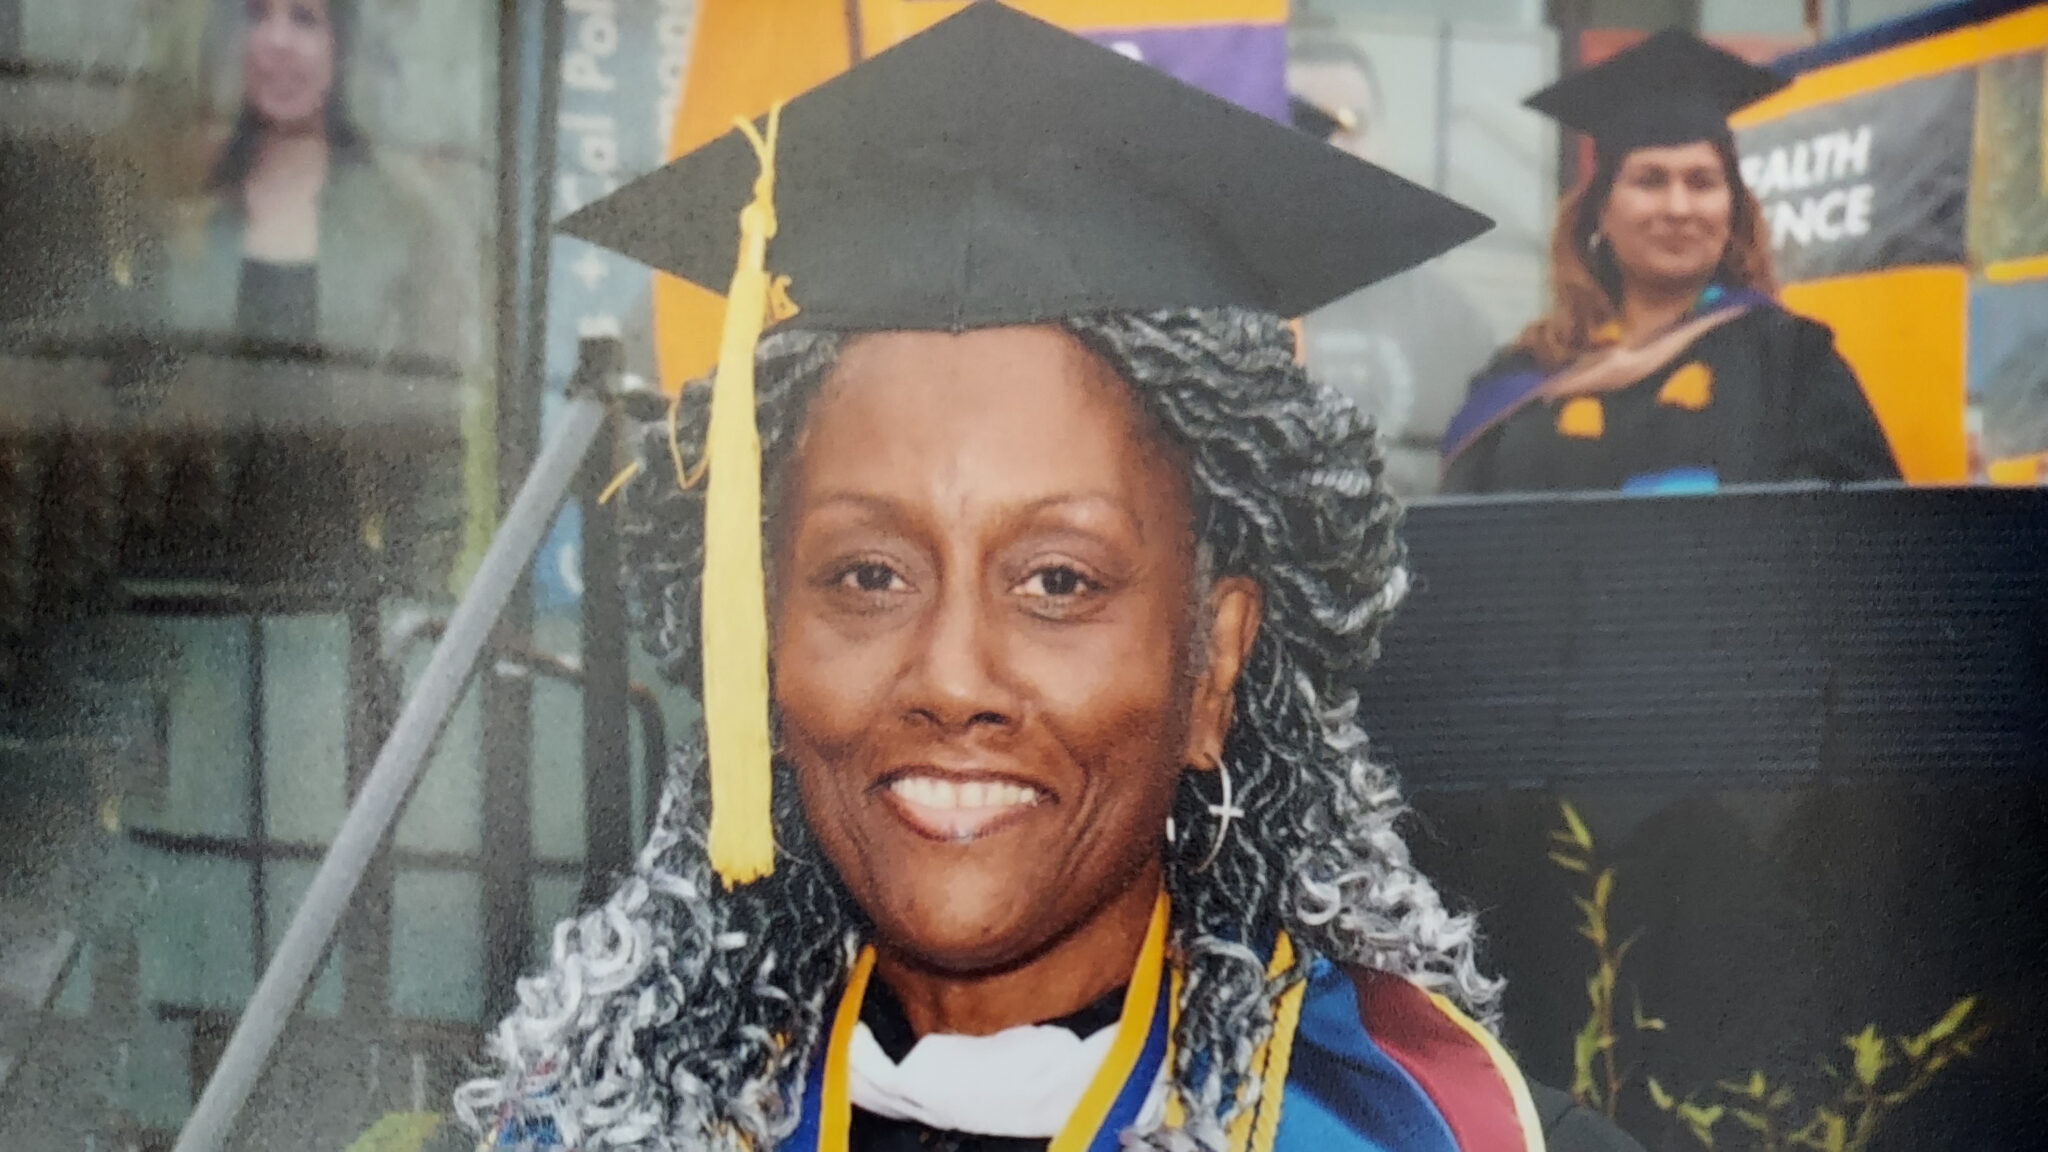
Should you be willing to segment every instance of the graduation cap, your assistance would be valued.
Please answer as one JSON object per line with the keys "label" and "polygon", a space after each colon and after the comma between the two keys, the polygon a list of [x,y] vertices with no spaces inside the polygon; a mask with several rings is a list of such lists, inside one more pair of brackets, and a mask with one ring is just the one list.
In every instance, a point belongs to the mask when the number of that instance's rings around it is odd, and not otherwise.
{"label": "graduation cap", "polygon": [[1676,145],[1727,137],[1727,119],[1738,110],[1785,87],[1789,81],[1773,71],[1753,65],[1682,30],[1667,29],[1597,65],[1565,77],[1528,98],[1525,105],[1591,137],[1603,157],[1619,157],[1637,148]]}
{"label": "graduation cap", "polygon": [[1319,140],[1327,141],[1338,132],[1348,126],[1344,120],[1303,97],[1291,95],[1288,102],[1289,120],[1293,127]]}
{"label": "graduation cap", "polygon": [[1491,226],[1485,217],[1348,154],[1004,5],[983,0],[803,95],[567,217],[559,229],[716,291],[730,283],[705,451],[709,469],[703,592],[704,702],[712,800],[710,860],[729,885],[771,872],[767,644],[752,370],[755,343],[765,324],[800,311],[804,328],[835,330],[962,330],[1105,312],[1236,305],[1296,317],[1446,250]]}

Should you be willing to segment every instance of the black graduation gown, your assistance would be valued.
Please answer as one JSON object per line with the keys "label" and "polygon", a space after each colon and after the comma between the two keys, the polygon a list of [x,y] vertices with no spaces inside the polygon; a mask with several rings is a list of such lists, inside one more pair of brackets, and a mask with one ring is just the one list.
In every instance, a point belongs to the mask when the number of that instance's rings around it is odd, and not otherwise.
{"label": "black graduation gown", "polygon": [[[1448,493],[1476,493],[1625,489],[1677,472],[1705,473],[1718,485],[1816,480],[1842,482],[1895,480],[1901,476],[1891,449],[1852,371],[1835,350],[1829,328],[1770,305],[1761,305],[1707,332],[1653,373],[1634,384],[1594,396],[1602,410],[1599,436],[1570,436],[1559,430],[1560,413],[1569,400],[1532,400],[1484,432],[1448,464],[1441,488]],[[1659,398],[1671,375],[1698,363],[1712,374],[1707,403],[1696,411]],[[1474,381],[1474,387],[1499,376],[1535,370],[1534,358],[1520,351],[1504,354]]]}

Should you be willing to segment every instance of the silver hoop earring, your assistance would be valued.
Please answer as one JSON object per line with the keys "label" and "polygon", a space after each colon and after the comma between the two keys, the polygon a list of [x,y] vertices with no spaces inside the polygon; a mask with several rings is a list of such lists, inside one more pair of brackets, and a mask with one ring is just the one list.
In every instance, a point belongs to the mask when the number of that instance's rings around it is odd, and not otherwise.
{"label": "silver hoop earring", "polygon": [[1604,236],[1596,231],[1589,234],[1585,244],[1585,249],[1589,255],[1596,254],[1604,242]]}
{"label": "silver hoop earring", "polygon": [[1193,870],[1196,874],[1206,871],[1218,857],[1227,839],[1232,821],[1246,817],[1245,811],[1235,803],[1232,780],[1226,763],[1219,759],[1216,769],[1221,778],[1221,798],[1219,803],[1207,805],[1206,810],[1218,819],[1218,828],[1209,852]]}

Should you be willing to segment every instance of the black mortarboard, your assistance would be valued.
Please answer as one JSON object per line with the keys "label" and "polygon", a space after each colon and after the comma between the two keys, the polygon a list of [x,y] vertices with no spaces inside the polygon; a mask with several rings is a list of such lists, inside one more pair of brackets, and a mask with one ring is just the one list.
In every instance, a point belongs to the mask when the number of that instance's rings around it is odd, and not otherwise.
{"label": "black mortarboard", "polygon": [[1565,77],[1528,98],[1525,105],[1593,138],[1603,157],[1619,157],[1636,148],[1676,145],[1727,137],[1727,118],[1739,109],[1785,87],[1789,81],[1772,71],[1749,63],[1678,29],[1667,29],[1597,65]]}
{"label": "black mortarboard", "polygon": [[1343,121],[1314,103],[1299,96],[1289,96],[1289,119],[1293,127],[1319,140],[1327,141],[1345,126]]}
{"label": "black mortarboard", "polygon": [[726,884],[746,883],[773,872],[772,751],[754,358],[763,324],[799,310],[803,327],[843,330],[958,329],[1039,322],[1080,314],[1236,305],[1294,317],[1436,255],[1488,227],[1486,218],[1328,145],[1002,5],[985,0],[851,70],[570,216],[559,228],[714,290],[730,284],[702,460],[708,463],[701,605],[705,733],[711,806],[706,853]]}
{"label": "black mortarboard", "polygon": [[[1236,305],[1296,316],[1451,248],[1490,226],[1484,217],[1399,177],[1047,23],[986,0],[790,101],[781,113],[775,194],[779,230],[767,253],[768,268],[787,277],[805,327],[837,329],[952,329],[1032,322],[1102,311]],[[565,219],[560,229],[721,292],[735,267],[737,213],[748,200],[758,164],[746,139],[732,132]]]}

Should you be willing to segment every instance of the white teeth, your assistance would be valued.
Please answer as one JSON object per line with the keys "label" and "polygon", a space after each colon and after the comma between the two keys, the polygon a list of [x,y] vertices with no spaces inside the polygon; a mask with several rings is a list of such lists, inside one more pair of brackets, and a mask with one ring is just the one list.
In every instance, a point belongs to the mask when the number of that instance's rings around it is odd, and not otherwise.
{"label": "white teeth", "polygon": [[906,776],[891,783],[890,789],[903,800],[923,808],[938,810],[976,809],[1027,806],[1038,803],[1038,793],[1031,788],[1002,781],[971,781],[963,784],[928,776]]}

